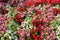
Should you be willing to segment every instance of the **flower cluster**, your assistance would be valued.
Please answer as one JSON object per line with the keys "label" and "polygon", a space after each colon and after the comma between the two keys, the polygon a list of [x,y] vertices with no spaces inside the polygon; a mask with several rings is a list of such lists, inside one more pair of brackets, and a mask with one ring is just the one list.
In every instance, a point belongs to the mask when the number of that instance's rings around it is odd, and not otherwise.
{"label": "flower cluster", "polygon": [[59,24],[60,20],[59,22],[60,18],[60,0],[0,0],[0,34],[1,40],[60,40],[58,36],[60,36],[60,32],[59,30],[60,22]]}
{"label": "flower cluster", "polygon": [[[39,37],[37,38],[37,40],[41,39],[42,40],[45,38],[46,40],[54,40],[56,38],[56,34],[54,30],[50,28],[50,22],[57,17],[54,15],[53,7],[50,6],[50,5],[48,5],[49,7],[46,6],[45,8],[48,8],[46,10],[42,10],[42,12],[39,9],[36,15],[33,17],[33,21],[32,22],[35,27],[39,29],[37,31],[35,31],[35,33],[38,31],[39,33],[37,36],[39,35]],[[36,37],[36,34],[32,35],[33,37]],[[39,15],[38,13],[40,13]],[[53,34],[55,35],[53,36]],[[50,37],[51,34],[51,37]],[[46,34],[48,34],[46,35]],[[54,37],[54,38],[53,38]]]}
{"label": "flower cluster", "polygon": [[0,35],[1,37],[3,33],[4,34],[6,32],[7,28],[7,19],[4,15],[0,14]]}
{"label": "flower cluster", "polygon": [[21,17],[20,13],[18,13],[16,18],[13,19],[17,20],[15,21],[19,23],[23,22],[23,18]]}
{"label": "flower cluster", "polygon": [[20,28],[17,33],[18,33],[19,39],[20,40],[26,40],[24,39],[29,40],[30,40],[30,31],[25,30],[27,29],[21,28]]}
{"label": "flower cluster", "polygon": [[[56,40],[56,32],[52,29],[49,27],[45,27],[42,31],[41,28],[36,28],[33,30],[31,30],[31,33],[32,39],[37,40]],[[40,31],[41,31],[41,32],[40,33]]]}
{"label": "flower cluster", "polygon": [[43,37],[45,38],[43,39],[50,40],[56,40],[56,32],[52,29],[50,27],[46,27],[44,30],[44,33],[43,31],[41,35],[44,35]]}
{"label": "flower cluster", "polygon": [[60,14],[60,9],[56,8],[53,8],[54,15]]}
{"label": "flower cluster", "polygon": [[5,5],[4,3],[0,3],[0,10],[1,14],[5,14],[8,13],[8,10],[6,10]]}
{"label": "flower cluster", "polygon": [[49,0],[37,0],[39,1],[35,0],[28,0],[30,1],[26,1],[26,5],[29,6],[35,5],[44,4],[53,4],[51,5],[55,4],[53,5],[60,4],[60,0],[51,0],[53,1]]}

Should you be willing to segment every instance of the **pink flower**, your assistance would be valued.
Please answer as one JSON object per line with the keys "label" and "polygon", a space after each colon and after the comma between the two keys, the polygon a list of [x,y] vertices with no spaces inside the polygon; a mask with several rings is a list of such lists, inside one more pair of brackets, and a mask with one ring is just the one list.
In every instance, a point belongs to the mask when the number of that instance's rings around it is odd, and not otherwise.
{"label": "pink flower", "polygon": [[27,37],[30,37],[30,32],[28,32],[26,33]]}

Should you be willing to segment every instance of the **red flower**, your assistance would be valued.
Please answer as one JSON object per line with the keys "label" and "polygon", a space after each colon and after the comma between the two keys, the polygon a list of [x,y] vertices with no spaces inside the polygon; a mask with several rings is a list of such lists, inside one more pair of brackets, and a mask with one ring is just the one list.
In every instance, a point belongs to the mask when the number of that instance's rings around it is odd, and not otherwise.
{"label": "red flower", "polygon": [[47,0],[43,0],[43,3],[46,4],[47,2]]}
{"label": "red flower", "polygon": [[42,25],[41,23],[39,26],[39,31],[41,32],[43,30]]}
{"label": "red flower", "polygon": [[2,14],[6,14],[8,11],[6,9],[2,9]]}
{"label": "red flower", "polygon": [[39,39],[36,35],[35,40],[39,40]]}
{"label": "red flower", "polygon": [[39,22],[42,23],[43,21],[44,20],[40,19]]}
{"label": "red flower", "polygon": [[35,33],[37,30],[38,29],[35,29],[31,31]]}
{"label": "red flower", "polygon": [[43,3],[43,0],[37,0],[39,1],[36,0],[35,3],[35,5],[38,5]]}
{"label": "red flower", "polygon": [[43,25],[41,24],[38,26],[41,27]]}
{"label": "red flower", "polygon": [[60,14],[60,9],[58,9],[58,14]]}
{"label": "red flower", "polygon": [[57,13],[57,8],[53,8],[54,15],[58,14]]}
{"label": "red flower", "polygon": [[33,5],[35,3],[31,0],[30,1],[26,1],[25,4],[29,7]]}
{"label": "red flower", "polygon": [[40,10],[36,10],[37,12],[37,14],[41,14],[42,11]]}
{"label": "red flower", "polygon": [[19,22],[23,22],[24,20],[23,19],[19,19]]}
{"label": "red flower", "polygon": [[47,3],[50,4],[51,4],[51,0],[47,0]]}
{"label": "red flower", "polygon": [[37,26],[37,22],[39,22],[35,19],[36,20],[33,20],[32,24],[35,26]]}
{"label": "red flower", "polygon": [[16,18],[15,19],[16,22],[20,23],[24,21],[20,14],[21,13],[18,13]]}
{"label": "red flower", "polygon": [[36,34],[32,34],[32,37],[35,38],[36,38],[37,35]]}
{"label": "red flower", "polygon": [[43,3],[43,0],[39,0],[40,3]]}
{"label": "red flower", "polygon": [[21,12],[23,11],[23,8],[18,8],[18,11]]}
{"label": "red flower", "polygon": [[36,31],[40,30],[39,29],[39,27],[36,27]]}
{"label": "red flower", "polygon": [[57,3],[60,4],[60,0],[57,0]]}
{"label": "red flower", "polygon": [[22,18],[20,13],[18,13],[17,16],[18,20],[20,18]]}
{"label": "red flower", "polygon": [[39,40],[43,40],[43,37],[41,36],[40,35]]}
{"label": "red flower", "polygon": [[52,0],[52,2],[51,0],[52,4],[57,4],[57,0]]}

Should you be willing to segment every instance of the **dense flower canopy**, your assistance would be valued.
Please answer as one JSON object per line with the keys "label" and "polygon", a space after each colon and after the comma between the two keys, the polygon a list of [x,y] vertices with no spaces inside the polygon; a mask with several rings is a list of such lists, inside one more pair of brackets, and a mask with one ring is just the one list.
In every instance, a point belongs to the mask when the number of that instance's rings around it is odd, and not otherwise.
{"label": "dense flower canopy", "polygon": [[59,30],[60,26],[60,0],[0,0],[0,40],[60,40],[60,28]]}

